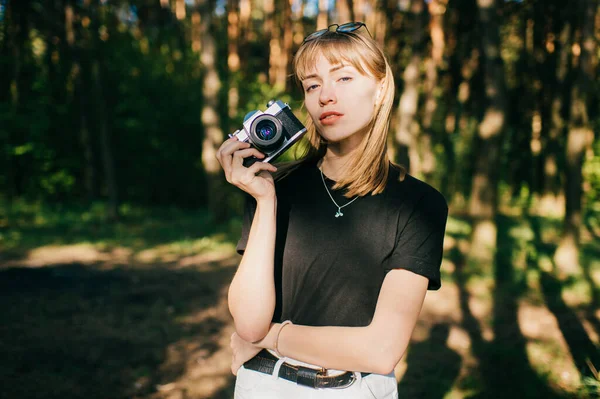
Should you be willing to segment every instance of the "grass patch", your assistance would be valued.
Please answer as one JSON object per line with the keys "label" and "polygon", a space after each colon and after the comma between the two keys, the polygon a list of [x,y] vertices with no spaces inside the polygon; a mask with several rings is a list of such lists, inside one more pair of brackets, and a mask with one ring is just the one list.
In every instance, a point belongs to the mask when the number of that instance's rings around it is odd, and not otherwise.
{"label": "grass patch", "polygon": [[126,248],[136,253],[153,249],[162,254],[182,256],[217,250],[231,249],[241,230],[241,223],[238,218],[224,224],[216,225],[208,212],[203,209],[184,210],[176,208],[156,208],[138,207],[126,204],[120,207],[121,218],[115,222],[106,222],[105,217],[105,205],[100,202],[89,207],[57,205],[51,205],[39,203],[17,202],[10,207],[5,203],[0,203],[0,232],[0,246],[5,258],[17,258],[25,256],[30,249],[48,246],[61,246],[86,243],[101,251],[109,251],[115,248]]}

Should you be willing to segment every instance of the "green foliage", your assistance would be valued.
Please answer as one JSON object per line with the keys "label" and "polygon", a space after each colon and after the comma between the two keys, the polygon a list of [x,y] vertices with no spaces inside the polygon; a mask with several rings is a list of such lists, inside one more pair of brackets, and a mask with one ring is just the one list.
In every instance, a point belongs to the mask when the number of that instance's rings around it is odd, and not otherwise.
{"label": "green foliage", "polygon": [[600,141],[597,140],[593,143],[591,151],[588,152],[589,155],[586,159],[583,166],[583,174],[585,183],[584,188],[584,207],[583,214],[584,224],[596,238],[600,238]]}
{"label": "green foliage", "polygon": [[73,204],[51,204],[18,200],[10,204],[5,201],[0,201],[0,248],[6,256],[20,256],[33,248],[54,245],[90,244],[99,251],[109,251],[115,248],[126,248],[132,251],[132,255],[145,250],[155,250],[158,257],[173,253],[179,256],[199,254],[212,250],[221,250],[232,251],[232,243],[239,237],[241,226],[239,220],[235,219],[221,225],[215,224],[212,216],[205,209],[189,210],[172,207],[142,207],[123,202],[119,210],[121,217],[117,223],[106,223],[106,203],[96,202],[88,206]]}
{"label": "green foliage", "polygon": [[[127,2],[74,3],[73,40],[68,41],[64,10],[31,0],[2,17],[0,24],[0,75],[0,194],[49,201],[85,201],[108,198],[108,186],[101,133],[105,125],[116,176],[118,200],[149,205],[170,204],[193,207],[207,203],[208,196],[201,147],[206,134],[200,116],[205,103],[202,93],[206,69],[199,49],[191,44],[199,23],[192,21],[193,7],[188,6],[184,20],[156,3],[135,1]],[[428,87],[431,40],[425,19],[402,7],[391,12],[385,41],[396,80],[396,100],[404,91],[403,72],[415,55],[420,61],[415,133],[430,138],[436,168],[424,178],[441,190],[456,205],[466,204],[471,190],[477,131],[486,103],[480,42],[481,32],[474,1],[450,2],[443,15],[446,49],[440,62],[434,87]],[[499,21],[500,49],[507,87],[507,126],[500,151],[499,174],[502,200],[525,209],[533,196],[542,190],[544,155],[554,155],[559,171],[564,170],[564,128],[540,155],[532,152],[532,118],[539,113],[542,125],[540,143],[546,146],[551,121],[549,109],[557,92],[563,104],[560,114],[568,123],[568,93],[556,84],[561,30],[576,9],[568,6],[562,16],[562,2],[551,0],[546,8],[533,1],[496,3],[503,17]],[[220,80],[216,108],[223,137],[241,126],[244,115],[251,110],[264,110],[269,99],[282,99],[303,121],[302,94],[295,89],[281,90],[268,83],[270,42],[263,32],[264,14],[253,6],[249,27],[241,29],[237,43],[241,68],[233,73],[228,66],[229,39],[227,13],[214,12],[207,33],[215,38],[215,64]],[[597,215],[600,179],[597,142],[592,157],[587,157],[584,169],[586,215]],[[600,121],[597,99],[590,100],[590,122],[597,132]],[[229,88],[239,89],[238,108],[230,112],[228,105]],[[430,127],[423,127],[430,95],[435,105]],[[565,84],[571,83],[577,60],[568,60]],[[300,21],[308,31],[316,26],[314,17],[306,14]],[[89,135],[89,147],[83,146],[84,127]],[[559,188],[562,177],[558,172],[553,190]],[[292,159],[294,151],[288,151],[282,160]],[[18,50],[19,57],[3,56]],[[394,124],[389,135],[394,137]]]}

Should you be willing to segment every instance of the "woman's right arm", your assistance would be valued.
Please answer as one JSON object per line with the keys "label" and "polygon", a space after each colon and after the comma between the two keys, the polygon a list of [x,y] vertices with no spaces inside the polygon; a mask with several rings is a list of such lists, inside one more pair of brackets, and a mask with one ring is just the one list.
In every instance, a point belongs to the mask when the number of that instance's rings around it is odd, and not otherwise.
{"label": "woman's right arm", "polygon": [[274,262],[276,227],[276,218],[277,202],[274,181],[270,173],[276,171],[275,167],[267,163],[257,162],[247,168],[243,166],[243,159],[250,156],[261,158],[265,156],[248,144],[233,138],[224,142],[217,153],[217,158],[224,170],[227,181],[249,194],[256,200],[256,208],[244,254],[229,289],[228,303],[238,335],[249,342],[254,342],[263,338],[269,330],[275,307]]}

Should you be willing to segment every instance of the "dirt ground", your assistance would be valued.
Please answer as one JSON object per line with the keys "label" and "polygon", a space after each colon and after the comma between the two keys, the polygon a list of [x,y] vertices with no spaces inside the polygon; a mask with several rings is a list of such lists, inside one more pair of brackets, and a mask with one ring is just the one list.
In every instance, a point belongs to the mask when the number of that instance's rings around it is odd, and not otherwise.
{"label": "dirt ground", "polygon": [[[229,339],[233,328],[226,301],[227,288],[239,260],[232,247],[192,256],[176,256],[155,249],[135,253],[125,247],[102,251],[89,244],[39,247],[22,258],[0,261],[1,306],[4,310],[0,330],[0,352],[4,358],[0,363],[0,398],[52,398],[56,397],[173,399],[196,398],[232,399],[234,378],[231,374]],[[582,393],[582,367],[591,362],[599,345],[600,311],[590,312],[552,287],[559,283],[543,271],[527,280],[517,296],[514,286],[506,287],[488,278],[465,280],[457,271],[461,266],[447,259],[442,266],[446,277],[440,290],[429,292],[407,353],[395,370],[401,398],[543,398],[594,397],[588,390]]]}

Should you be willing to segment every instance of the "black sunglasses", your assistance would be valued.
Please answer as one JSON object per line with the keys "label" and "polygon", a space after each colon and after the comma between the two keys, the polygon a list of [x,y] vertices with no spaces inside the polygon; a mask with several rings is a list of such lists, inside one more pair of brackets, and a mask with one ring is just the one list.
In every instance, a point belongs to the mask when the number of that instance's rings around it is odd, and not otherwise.
{"label": "black sunglasses", "polygon": [[[351,33],[356,31],[362,27],[366,29],[368,34],[372,37],[365,23],[359,22],[349,22],[341,25],[335,24],[330,25],[328,28],[319,30],[314,32],[309,35],[303,40],[303,44],[307,42],[318,38],[328,32],[345,33]],[[335,29],[331,28],[335,27]]]}

